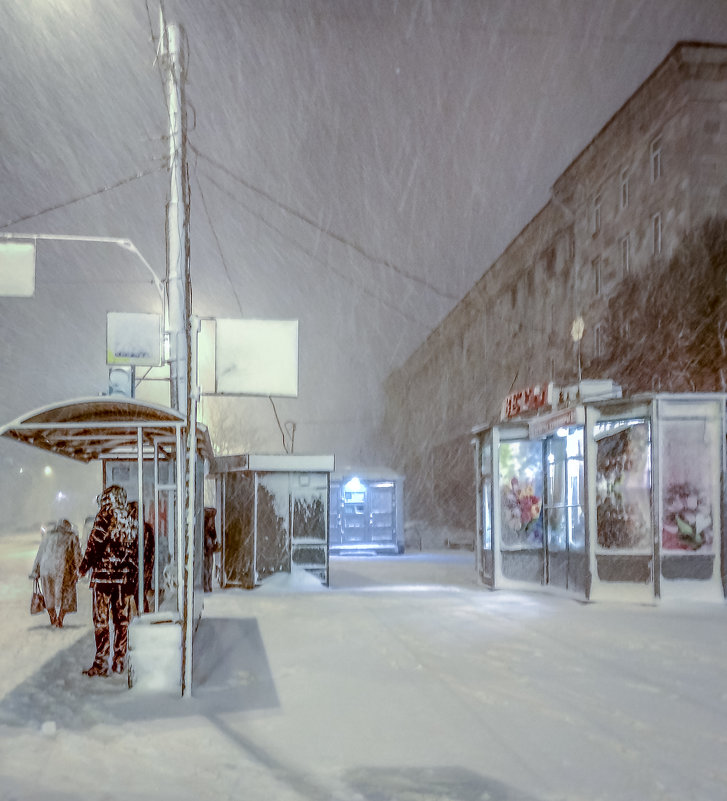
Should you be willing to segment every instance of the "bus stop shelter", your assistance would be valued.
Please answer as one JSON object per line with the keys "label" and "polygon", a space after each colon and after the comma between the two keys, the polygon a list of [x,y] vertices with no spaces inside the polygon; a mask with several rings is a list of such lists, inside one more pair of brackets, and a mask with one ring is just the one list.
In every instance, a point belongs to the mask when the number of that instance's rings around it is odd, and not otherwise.
{"label": "bus stop shelter", "polygon": [[[144,615],[143,582],[139,581],[138,620],[171,624],[179,629],[180,654],[191,646],[183,632],[188,631],[187,620],[198,621],[202,611],[202,560],[189,559],[190,552],[202,554],[204,462],[212,459],[212,448],[206,427],[197,425],[194,494],[194,527],[187,537],[185,420],[182,414],[170,408],[114,395],[70,400],[40,408],[0,427],[1,436],[84,463],[99,461],[103,464],[103,485],[119,484],[126,490],[128,499],[139,503],[139,520],[151,523],[155,539],[155,560],[152,585],[154,597],[148,614]],[[139,574],[143,576],[144,526],[139,527]],[[179,683],[181,687],[184,657],[180,655]],[[184,574],[191,564],[190,579]],[[129,647],[133,650],[133,634]]]}

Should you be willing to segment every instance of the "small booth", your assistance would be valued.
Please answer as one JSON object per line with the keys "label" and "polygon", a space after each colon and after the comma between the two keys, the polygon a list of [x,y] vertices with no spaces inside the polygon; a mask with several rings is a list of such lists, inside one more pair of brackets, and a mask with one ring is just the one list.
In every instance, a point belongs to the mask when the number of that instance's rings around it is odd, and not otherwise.
{"label": "small booth", "polygon": [[505,402],[501,424],[473,429],[477,499],[477,568],[482,583],[493,588],[547,587],[588,600],[608,599],[652,602],[656,599],[725,600],[725,550],[723,527],[725,460],[725,394],[646,394],[623,399],[614,384],[604,394],[604,382],[585,382],[560,392],[551,387],[538,387]]}
{"label": "small booth", "polygon": [[221,511],[220,530],[222,534],[221,582],[223,587],[238,586],[251,590],[264,579],[276,573],[287,573],[299,569],[315,575],[324,585],[328,585],[328,504],[330,475],[334,466],[333,455],[261,454],[244,454],[215,458],[209,474],[217,480]]}
{"label": "small booth", "polygon": [[[169,675],[163,678],[173,687],[182,687],[182,648],[187,620],[192,621],[192,630],[202,613],[202,590],[203,484],[205,463],[213,457],[207,428],[197,426],[193,547],[198,556],[195,560],[191,587],[184,579],[188,553],[185,499],[186,463],[176,455],[186,453],[184,438],[185,419],[173,409],[120,396],[99,396],[68,401],[39,409],[0,428],[0,435],[85,463],[101,460],[103,467],[103,487],[117,483],[126,490],[128,500],[139,503],[139,519],[150,525],[155,539],[151,591],[146,599],[148,612],[144,611],[144,582],[139,582],[138,614],[129,629],[129,661],[132,672],[143,685],[146,659],[166,661]],[[139,540],[139,574],[144,575],[144,529],[141,525]]]}
{"label": "small booth", "polygon": [[361,553],[386,554],[400,554],[404,552],[404,531],[403,476],[385,468],[359,470],[349,469],[331,475],[330,506],[330,550],[332,554]]}

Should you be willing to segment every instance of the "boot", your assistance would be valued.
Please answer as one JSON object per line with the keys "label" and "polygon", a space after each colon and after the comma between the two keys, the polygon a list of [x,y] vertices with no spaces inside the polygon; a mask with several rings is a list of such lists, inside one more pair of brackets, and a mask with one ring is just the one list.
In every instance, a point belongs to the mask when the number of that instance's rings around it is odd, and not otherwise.
{"label": "boot", "polygon": [[103,665],[99,665],[94,662],[90,668],[83,670],[83,674],[90,677],[97,676],[108,676],[108,670],[107,666]]}
{"label": "boot", "polygon": [[49,619],[50,617],[50,622],[53,627],[57,626],[57,617],[55,609],[48,609]]}

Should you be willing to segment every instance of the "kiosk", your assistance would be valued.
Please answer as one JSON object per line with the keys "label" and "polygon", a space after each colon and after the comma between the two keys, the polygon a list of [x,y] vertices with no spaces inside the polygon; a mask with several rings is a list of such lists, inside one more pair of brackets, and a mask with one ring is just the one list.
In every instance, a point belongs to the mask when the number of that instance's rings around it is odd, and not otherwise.
{"label": "kiosk", "polygon": [[528,408],[497,425],[473,428],[477,498],[476,565],[481,581],[491,588],[545,587],[587,600],[607,599],[652,602],[656,599],[725,600],[725,549],[723,533],[723,492],[725,472],[725,394],[647,394],[631,397],[588,397],[587,381],[578,387],[550,395],[534,413]]}
{"label": "kiosk", "polygon": [[251,590],[264,579],[276,573],[290,573],[294,570],[304,570],[318,578],[324,586],[328,584],[328,503],[330,474],[334,466],[334,455],[260,454],[242,454],[215,458],[210,473],[217,479],[221,501],[222,561],[222,586],[239,586]]}
{"label": "kiosk", "polygon": [[339,555],[355,553],[380,554],[402,554],[405,548],[404,531],[403,476],[387,468],[349,469],[331,475],[330,494],[330,553]]}

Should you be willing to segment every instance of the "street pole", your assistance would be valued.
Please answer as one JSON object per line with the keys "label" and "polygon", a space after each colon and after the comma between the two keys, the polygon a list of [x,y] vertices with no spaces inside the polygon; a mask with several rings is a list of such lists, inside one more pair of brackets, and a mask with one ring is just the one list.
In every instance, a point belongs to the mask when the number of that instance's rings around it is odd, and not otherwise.
{"label": "street pole", "polygon": [[189,313],[188,302],[188,282],[187,243],[188,229],[185,183],[186,157],[182,57],[179,27],[172,25],[163,27],[163,44],[162,55],[166,69],[166,98],[169,120],[169,148],[170,190],[167,205],[167,267],[168,317],[165,329],[169,338],[170,356],[171,406],[179,411],[186,412],[189,393],[187,355],[188,323]]}
{"label": "street pole", "polygon": [[161,27],[163,64],[166,69],[166,97],[169,120],[169,144],[170,190],[167,206],[167,269],[168,317],[166,328],[170,349],[170,399],[173,407],[184,414],[186,423],[186,442],[180,437],[176,463],[185,470],[184,497],[177,500],[184,505],[184,553],[178,553],[178,560],[184,560],[183,580],[178,590],[178,603],[181,614],[182,632],[182,697],[191,697],[192,681],[192,650],[194,605],[195,489],[196,455],[196,407],[191,394],[190,365],[192,355],[190,250],[189,245],[189,189],[186,158],[186,113],[183,82],[185,73],[181,29],[174,25],[167,25],[161,17]]}

